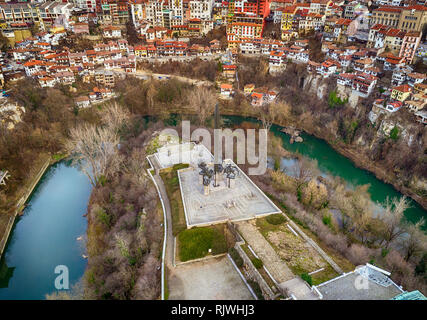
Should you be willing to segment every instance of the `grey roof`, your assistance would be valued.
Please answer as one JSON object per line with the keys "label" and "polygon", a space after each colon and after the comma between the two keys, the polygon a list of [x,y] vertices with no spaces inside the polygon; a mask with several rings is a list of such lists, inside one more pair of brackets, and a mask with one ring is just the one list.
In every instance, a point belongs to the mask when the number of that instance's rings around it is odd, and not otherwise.
{"label": "grey roof", "polygon": [[388,277],[390,273],[369,264],[364,265],[366,266],[357,267],[354,271],[337,277],[317,286],[317,290],[323,295],[323,299],[328,300],[388,300],[402,293],[404,291],[399,287]]}
{"label": "grey roof", "polygon": [[323,296],[323,300],[388,300],[403,292],[393,284],[387,287],[382,286],[372,281],[369,280],[367,288],[363,289],[356,288],[361,276],[355,272],[351,272],[342,277],[338,277],[332,281],[325,284],[317,286],[317,288]]}

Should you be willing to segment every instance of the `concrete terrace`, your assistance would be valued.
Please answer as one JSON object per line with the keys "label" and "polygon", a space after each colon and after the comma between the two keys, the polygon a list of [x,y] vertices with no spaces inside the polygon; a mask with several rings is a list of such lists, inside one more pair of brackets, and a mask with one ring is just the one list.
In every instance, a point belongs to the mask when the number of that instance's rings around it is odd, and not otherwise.
{"label": "concrete terrace", "polygon": [[213,156],[205,146],[191,143],[176,145],[167,145],[159,149],[155,156],[161,168],[166,168],[178,163],[188,163],[191,167],[177,171],[180,182],[181,194],[185,211],[187,227],[207,225],[222,223],[226,221],[235,221],[252,219],[258,217],[281,212],[279,208],[252,182],[248,176],[236,166],[232,160],[228,159],[223,161],[224,165],[230,164],[234,166],[238,169],[238,173],[231,188],[227,187],[225,177],[220,175],[218,186],[214,187],[212,181],[209,187],[210,191],[209,194],[205,195],[203,185],[200,181],[198,164],[204,162],[211,168],[213,168]]}

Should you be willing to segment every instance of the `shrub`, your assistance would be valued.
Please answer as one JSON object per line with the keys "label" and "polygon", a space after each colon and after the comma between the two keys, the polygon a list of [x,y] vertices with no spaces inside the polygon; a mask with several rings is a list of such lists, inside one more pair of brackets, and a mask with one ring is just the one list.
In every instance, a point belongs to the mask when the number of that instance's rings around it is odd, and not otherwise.
{"label": "shrub", "polygon": [[249,279],[248,281],[247,281],[250,286],[251,287],[258,298],[260,300],[264,300],[264,295],[263,297],[262,291],[258,283],[255,281]]}
{"label": "shrub", "polygon": [[180,170],[181,169],[188,168],[189,165],[184,163],[178,163],[180,164],[176,164],[173,166],[173,170],[176,171]]}
{"label": "shrub", "polygon": [[398,139],[399,129],[395,126],[390,132],[390,138],[396,141]]}
{"label": "shrub", "polygon": [[331,91],[328,98],[328,104],[330,108],[334,108],[338,106],[341,106],[348,102],[348,98],[347,98],[343,100],[339,97],[337,96],[337,92],[335,91]]}
{"label": "shrub", "polygon": [[322,221],[325,225],[330,226],[331,226],[331,215],[329,214],[325,214],[322,219]]}
{"label": "shrub", "polygon": [[275,215],[270,215],[266,217],[266,221],[271,224],[274,225],[279,225],[285,222],[285,220],[286,220],[284,216],[280,214],[273,214]]}
{"label": "shrub", "polygon": [[259,269],[263,267],[263,263],[262,260],[261,260],[258,258],[255,258],[251,259],[251,261],[252,263],[256,269]]}
{"label": "shrub", "polygon": [[381,251],[381,255],[383,258],[386,257],[389,252],[389,250],[385,248],[382,248]]}
{"label": "shrub", "polygon": [[311,286],[312,286],[312,279],[311,275],[310,275],[307,273],[303,273],[302,275],[301,273],[301,278],[305,281]]}
{"label": "shrub", "polygon": [[102,222],[105,226],[110,227],[111,225],[111,217],[103,208],[99,208],[97,211],[97,216],[100,222]]}
{"label": "shrub", "polygon": [[229,251],[229,253],[232,258],[237,266],[237,267],[242,268],[244,263],[243,260],[236,249],[233,246]]}

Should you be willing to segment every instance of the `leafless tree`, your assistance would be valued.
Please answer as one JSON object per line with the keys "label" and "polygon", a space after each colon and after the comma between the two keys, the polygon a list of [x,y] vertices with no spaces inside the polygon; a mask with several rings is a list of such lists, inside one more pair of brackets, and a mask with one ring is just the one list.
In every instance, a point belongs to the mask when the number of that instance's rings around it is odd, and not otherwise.
{"label": "leafless tree", "polygon": [[383,222],[382,239],[381,244],[385,244],[385,248],[387,249],[393,241],[399,238],[405,231],[401,224],[402,220],[405,210],[409,207],[409,203],[405,196],[399,199],[395,198],[391,200],[387,198],[384,212],[381,218]]}
{"label": "leafless tree", "polygon": [[107,107],[102,117],[103,123],[100,127],[87,123],[71,129],[70,132],[70,138],[66,144],[71,153],[73,160],[79,164],[84,172],[88,177],[93,186],[98,185],[100,177],[107,177],[118,170],[121,162],[121,158],[118,153],[117,147],[120,140],[119,133],[120,129],[127,118],[127,113],[119,106],[115,104]]}
{"label": "leafless tree", "polygon": [[194,88],[189,95],[188,100],[190,109],[194,111],[197,115],[201,125],[205,123],[206,119],[213,114],[215,108],[216,98],[215,93],[211,89],[201,86]]}
{"label": "leafless tree", "polygon": [[263,127],[265,130],[269,131],[273,123],[273,118],[270,112],[269,113],[269,108],[268,106],[264,106],[260,108],[260,116]]}
{"label": "leafless tree", "polygon": [[406,229],[406,233],[402,237],[401,244],[403,249],[405,253],[405,261],[409,261],[413,256],[416,256],[421,253],[426,251],[427,247],[427,237],[423,230],[421,229],[425,222],[424,218],[422,218],[415,224],[408,224]]}
{"label": "leafless tree", "polygon": [[134,149],[131,154],[128,161],[126,166],[125,171],[132,175],[132,176],[137,179],[135,180],[142,184],[146,182],[147,181],[147,177],[148,175],[145,167],[144,166],[145,160],[146,162],[145,155],[146,157],[145,152],[141,149]]}
{"label": "leafless tree", "polygon": [[301,158],[292,166],[291,170],[291,174],[296,180],[296,187],[299,191],[301,187],[309,181],[314,178],[318,175],[318,170],[316,161],[312,161],[305,158]]}

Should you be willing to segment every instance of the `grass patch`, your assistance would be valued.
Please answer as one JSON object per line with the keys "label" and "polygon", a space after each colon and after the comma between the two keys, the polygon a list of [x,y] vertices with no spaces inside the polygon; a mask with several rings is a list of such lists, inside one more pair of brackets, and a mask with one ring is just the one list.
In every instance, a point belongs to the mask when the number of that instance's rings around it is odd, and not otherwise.
{"label": "grass patch", "polygon": [[[335,249],[331,247],[326,246],[319,238],[315,233],[311,231],[305,223],[294,217],[293,213],[294,209],[287,206],[287,204],[277,199],[272,195],[267,193],[267,196],[286,213],[286,217],[294,222],[299,225],[302,232],[303,232],[314,241],[332,258],[335,263],[339,265],[344,272],[349,272],[354,270],[355,266]],[[266,239],[268,231],[274,231],[279,228],[272,228],[270,227],[275,227],[268,224],[270,228],[266,227],[264,223],[261,220],[263,219],[257,219],[257,226]]]}
{"label": "grass patch", "polygon": [[250,279],[247,280],[247,281],[249,285],[253,290],[255,294],[259,300],[265,300],[260,287],[258,283],[257,282]]}
{"label": "grass patch", "polygon": [[164,300],[168,300],[169,298],[169,291],[167,279],[168,279],[168,269],[165,265],[164,285]]}
{"label": "grass patch", "polygon": [[312,278],[308,273],[303,273],[302,272],[301,277],[304,281],[306,281],[311,287],[313,283]]}
{"label": "grass patch", "polygon": [[189,229],[180,232],[178,236],[179,246],[179,256],[181,262],[206,257],[209,253],[209,249],[212,249],[212,254],[214,255],[227,252],[227,244],[224,232],[224,226],[212,226],[208,227],[204,227]]}
{"label": "grass patch", "polygon": [[57,162],[65,158],[66,158],[67,155],[66,154],[58,153],[56,155],[55,153],[52,157],[52,159],[56,162]]}
{"label": "grass patch", "polygon": [[267,233],[271,231],[278,231],[280,226],[279,225],[269,224],[271,223],[267,222],[266,217],[264,217],[256,220],[256,225],[258,229],[265,238],[267,234]]}
{"label": "grass patch", "polygon": [[286,221],[285,217],[281,214],[274,214],[266,217],[266,221],[271,224],[274,225],[279,225],[285,222]]}
{"label": "grass patch", "polygon": [[178,176],[177,171],[188,167],[188,164],[178,164],[170,168],[165,169],[160,172],[160,175],[165,185],[166,191],[170,202],[172,218],[172,225],[173,235],[176,236],[182,231],[186,230],[186,224],[185,215],[180,189]]}
{"label": "grass patch", "polygon": [[256,269],[261,269],[263,267],[263,263],[261,259],[257,258],[255,258],[251,259],[251,261],[252,263]]}
{"label": "grass patch", "polygon": [[328,266],[324,268],[324,270],[317,272],[311,275],[312,281],[312,285],[318,285],[322,283],[332,279],[340,275],[329,265]]}
{"label": "grass patch", "polygon": [[229,253],[231,257],[235,263],[238,268],[242,268],[244,263],[242,258],[238,252],[233,246],[229,251]]}

